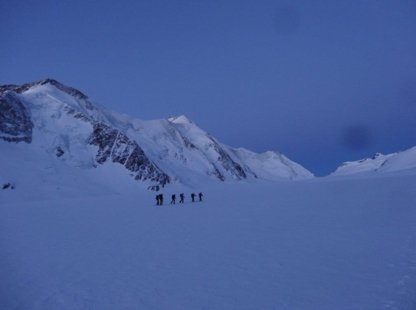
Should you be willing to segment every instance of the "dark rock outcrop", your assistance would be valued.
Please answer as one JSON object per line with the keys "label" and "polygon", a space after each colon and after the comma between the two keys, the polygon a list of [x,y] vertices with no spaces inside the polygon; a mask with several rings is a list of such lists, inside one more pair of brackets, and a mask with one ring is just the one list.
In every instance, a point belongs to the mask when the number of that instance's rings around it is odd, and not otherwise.
{"label": "dark rock outcrop", "polygon": [[[228,171],[232,173],[233,176],[237,179],[246,179],[247,177],[246,173],[245,173],[243,168],[231,158],[229,154],[212,138],[210,138],[212,142],[211,147],[213,147],[215,150],[219,155],[217,159],[220,164]],[[218,178],[223,181],[223,177],[220,172]]]}
{"label": "dark rock outcrop", "polygon": [[136,142],[129,139],[126,135],[121,132],[102,123],[96,123],[93,132],[87,141],[91,145],[95,145],[99,147],[96,157],[97,163],[102,164],[108,161],[119,163],[126,167],[129,171],[133,172],[136,180],[149,180],[157,183],[163,186],[170,182],[169,176],[162,172],[155,164],[151,162]]}
{"label": "dark rock outcrop", "polygon": [[23,104],[16,95],[12,92],[4,91],[0,93],[0,138],[7,141],[12,142],[22,142],[31,143],[32,139],[32,134],[33,124],[30,117],[29,113]]}

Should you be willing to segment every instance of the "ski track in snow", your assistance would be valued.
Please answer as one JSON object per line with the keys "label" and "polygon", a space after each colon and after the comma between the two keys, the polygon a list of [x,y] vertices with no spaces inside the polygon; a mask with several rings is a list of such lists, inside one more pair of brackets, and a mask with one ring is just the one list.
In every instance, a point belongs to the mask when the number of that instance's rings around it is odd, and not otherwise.
{"label": "ski track in snow", "polygon": [[[19,191],[1,191],[0,195],[9,195],[0,206],[0,309],[303,309],[367,309],[415,309],[416,267],[416,175],[361,179],[319,179],[310,181],[212,186],[204,190],[206,201],[191,203],[188,192],[185,204],[154,206],[154,192],[139,191],[131,194],[21,201],[13,201],[13,195],[19,195]],[[172,192],[168,189],[163,192],[168,203]]]}

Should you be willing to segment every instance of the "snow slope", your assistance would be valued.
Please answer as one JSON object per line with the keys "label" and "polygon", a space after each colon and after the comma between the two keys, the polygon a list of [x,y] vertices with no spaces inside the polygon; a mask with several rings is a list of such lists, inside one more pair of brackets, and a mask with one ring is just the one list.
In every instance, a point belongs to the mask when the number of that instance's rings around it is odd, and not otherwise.
{"label": "snow slope", "polygon": [[[184,116],[174,117],[167,119],[144,121],[109,111],[93,102],[85,95],[73,88],[65,86],[54,80],[48,79],[20,86],[10,85],[0,86],[0,138],[9,142],[31,144],[25,151],[35,153],[37,158],[40,153],[53,154],[61,160],[52,162],[58,166],[60,162],[77,169],[83,169],[88,174],[91,169],[104,170],[103,166],[125,166],[125,175],[144,182],[150,187],[172,183],[179,183],[188,185],[205,183],[210,180],[234,182],[244,180],[251,181],[265,177],[269,179],[292,179],[313,178],[312,174],[304,168],[282,156],[266,156],[248,152],[238,152],[221,143]],[[19,157],[8,160],[21,161]],[[2,143],[3,149],[8,147]]]}
{"label": "snow slope", "polygon": [[416,169],[416,147],[414,147],[404,151],[391,154],[385,155],[379,153],[375,154],[372,158],[363,159],[358,161],[352,161],[343,163],[335,172],[330,175],[335,176],[342,176],[366,173],[369,174],[374,174],[407,170]]}
{"label": "snow slope", "polygon": [[[190,203],[188,188],[175,189],[186,193],[186,203],[182,205],[155,207],[153,192],[132,190],[121,195],[109,192],[93,196],[84,194],[95,184],[82,183],[77,192],[64,198],[55,197],[16,201],[20,189],[0,191],[0,309],[268,309],[372,310],[389,309],[411,310],[415,308],[416,266],[416,173],[359,179],[331,178],[292,182],[273,182],[208,185],[204,188],[205,202]],[[163,192],[167,198],[173,191],[166,187]]]}
{"label": "snow slope", "polygon": [[[311,178],[314,176],[309,172],[298,164],[290,160],[281,153],[273,151],[268,151],[261,154],[255,153],[244,148],[232,149],[236,157],[242,160],[249,169],[255,173],[255,175],[261,179],[275,181],[285,179],[306,179]],[[276,175],[275,171],[279,171],[280,173]]]}

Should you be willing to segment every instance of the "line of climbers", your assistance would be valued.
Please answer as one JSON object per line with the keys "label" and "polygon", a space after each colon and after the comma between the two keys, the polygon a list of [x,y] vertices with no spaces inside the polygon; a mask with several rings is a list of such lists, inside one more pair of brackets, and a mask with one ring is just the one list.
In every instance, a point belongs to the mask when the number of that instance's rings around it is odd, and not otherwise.
{"label": "line of climbers", "polygon": [[[156,205],[163,205],[163,201],[164,199],[163,194],[159,194],[157,195],[156,196]],[[176,204],[176,195],[174,194],[171,195],[171,200],[170,204]],[[182,192],[179,196],[180,198],[179,203],[183,204],[184,202],[185,196]],[[194,202],[197,195],[195,193],[191,193],[191,201]],[[203,201],[202,200],[203,195],[201,191],[198,195],[199,201]]]}

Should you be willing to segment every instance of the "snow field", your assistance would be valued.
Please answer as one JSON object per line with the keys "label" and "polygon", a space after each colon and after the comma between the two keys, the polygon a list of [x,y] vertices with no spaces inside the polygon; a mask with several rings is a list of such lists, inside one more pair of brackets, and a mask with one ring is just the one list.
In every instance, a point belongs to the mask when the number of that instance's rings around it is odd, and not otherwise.
{"label": "snow field", "polygon": [[[189,189],[164,189],[165,206],[155,207],[154,192],[138,191],[120,195],[113,194],[72,198],[13,202],[9,199],[0,206],[0,309],[349,309],[414,309],[416,302],[414,291],[416,282],[416,192],[414,187],[416,174],[378,178],[319,180],[254,184],[226,184],[202,188],[205,202],[190,203]],[[170,194],[186,193],[186,204],[169,206]]]}

